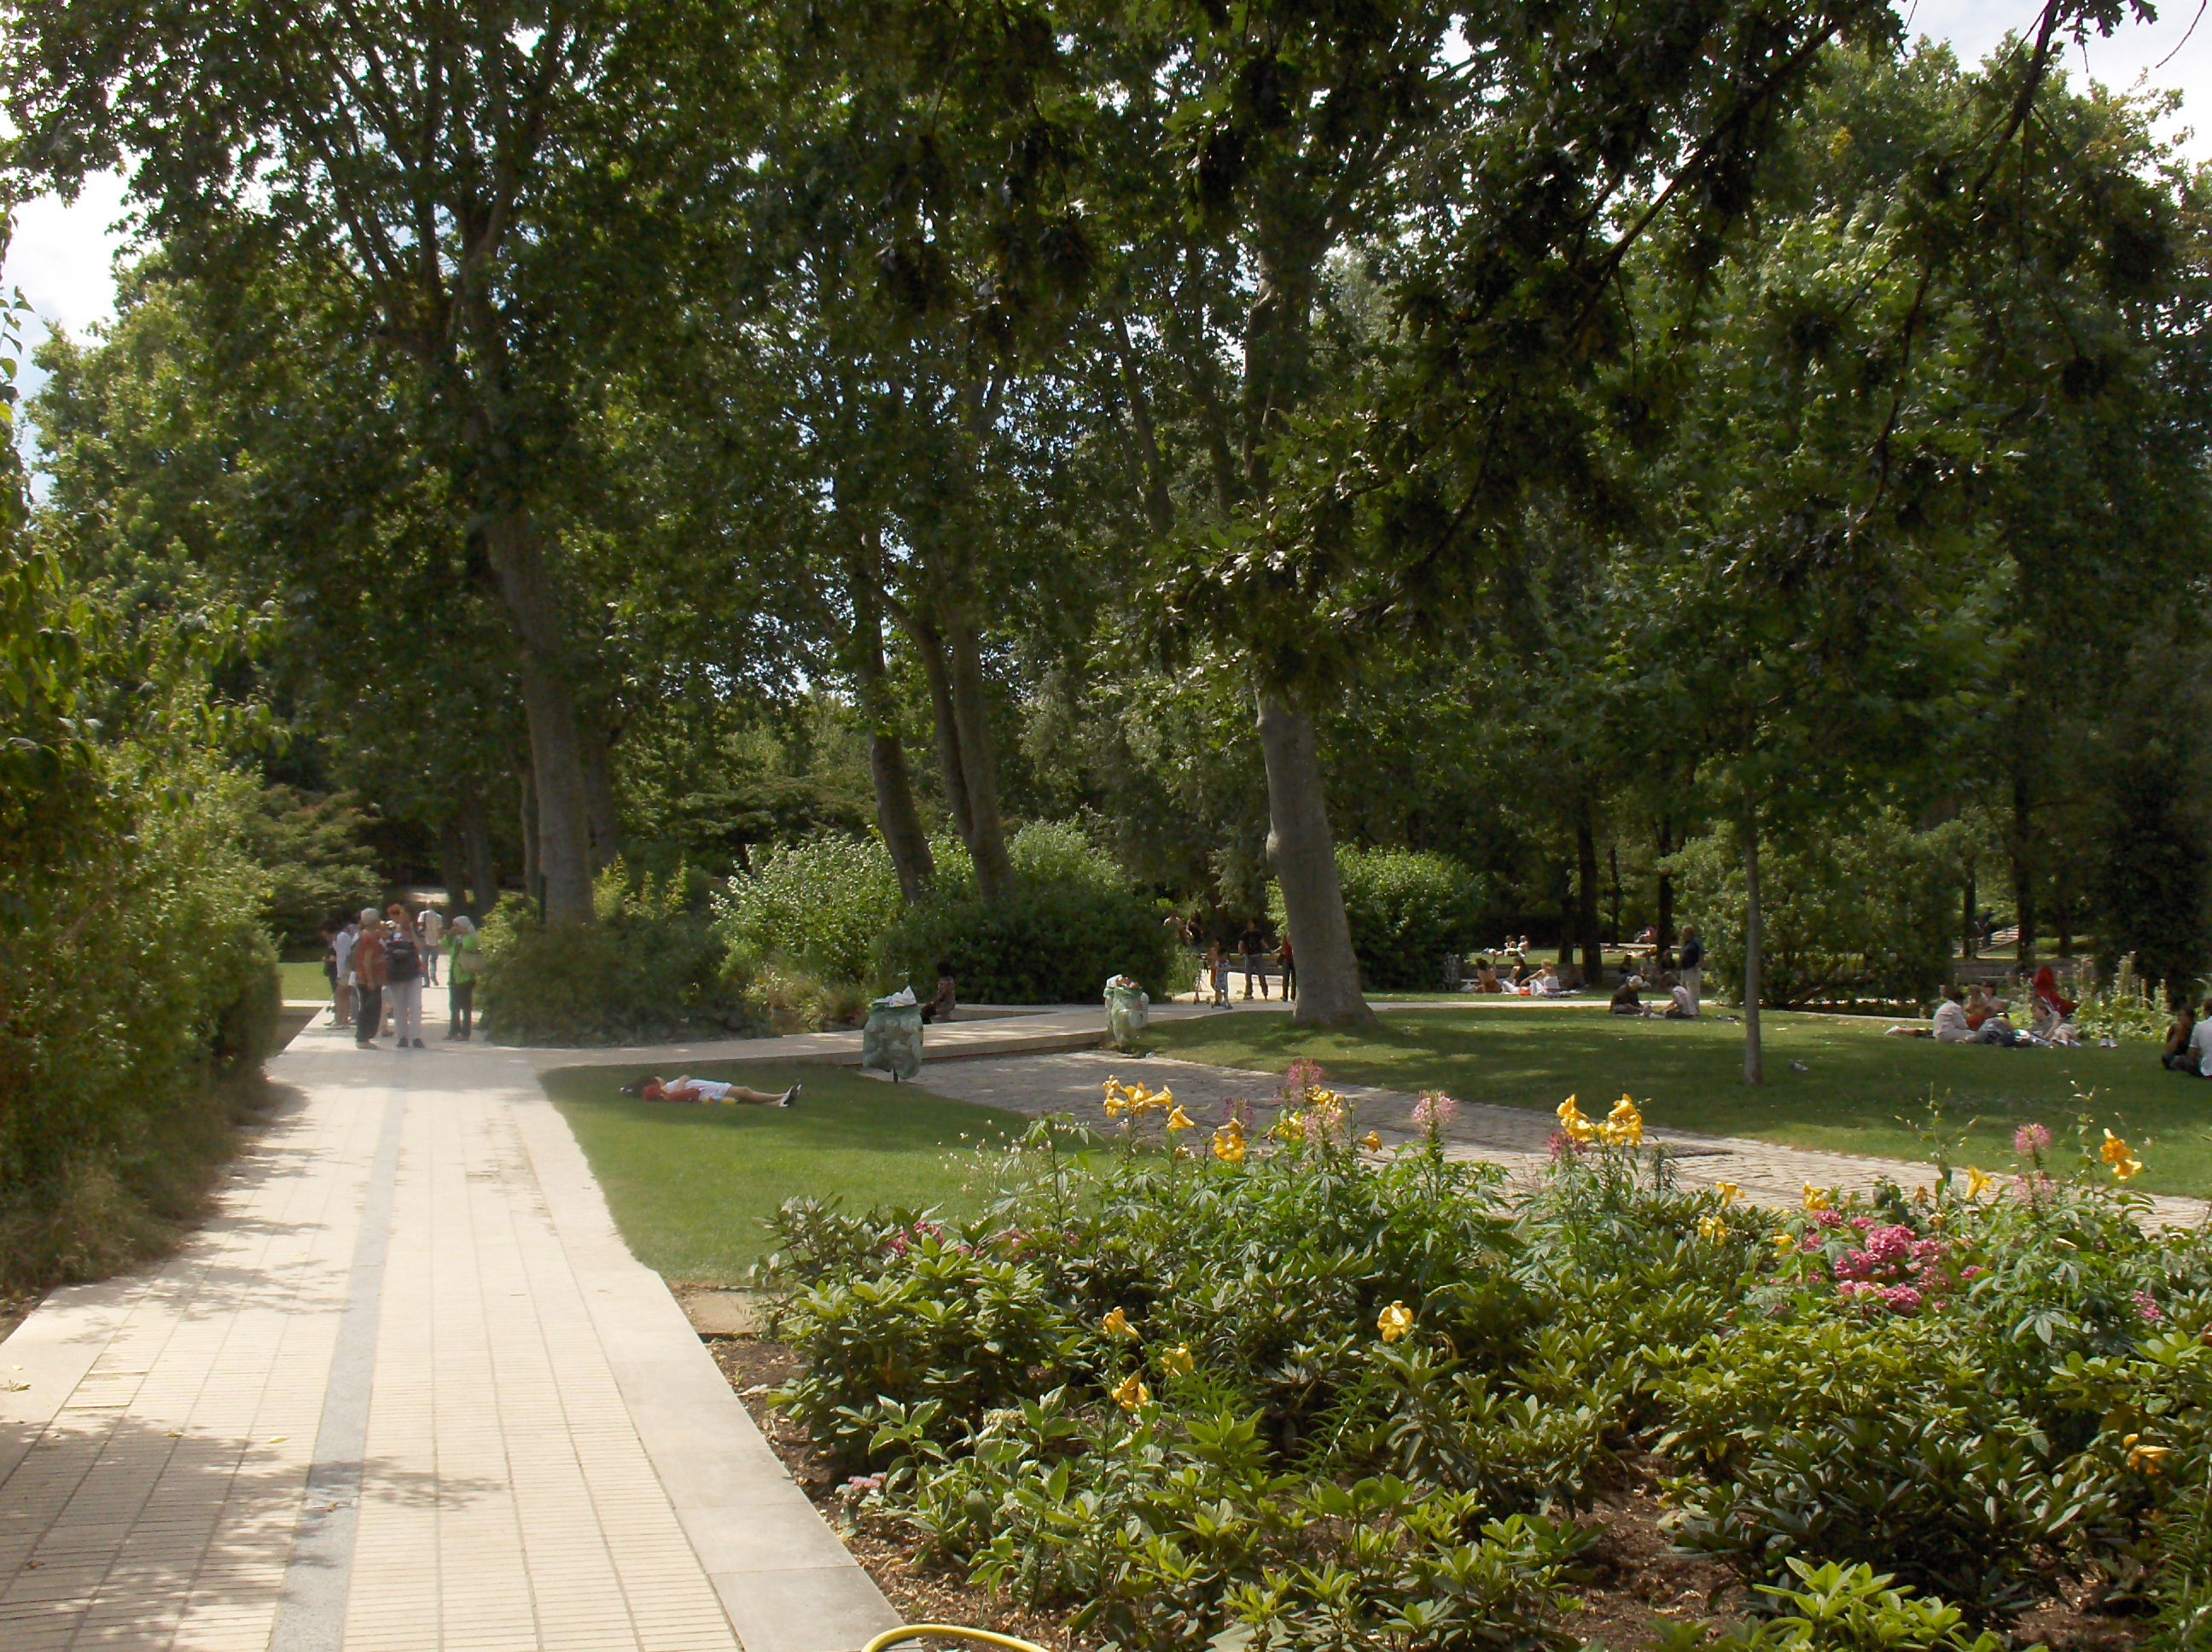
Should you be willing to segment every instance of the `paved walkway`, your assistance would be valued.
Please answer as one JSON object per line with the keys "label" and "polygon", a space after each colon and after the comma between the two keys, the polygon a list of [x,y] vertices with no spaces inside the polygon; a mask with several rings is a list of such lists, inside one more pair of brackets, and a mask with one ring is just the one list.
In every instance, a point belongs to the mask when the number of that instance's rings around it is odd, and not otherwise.
{"label": "paved walkway", "polygon": [[781,1467],[658,1277],[631,1259],[565,1124],[534,1078],[574,1053],[500,1051],[481,1046],[361,1053],[325,1025],[309,1029],[270,1067],[291,1099],[226,1182],[216,1214],[175,1259],[147,1277],[54,1292],[0,1347],[0,1647],[10,1652],[100,1647],[427,1652],[431,1649],[739,1649],[748,1652],[847,1652],[897,1619]]}
{"label": "paved walkway", "polygon": [[[1279,1079],[1275,1074],[1191,1063],[1158,1056],[1140,1059],[1091,1050],[952,1061],[926,1067],[918,1082],[939,1094],[1036,1116],[1065,1112],[1103,1132],[1120,1128],[1103,1114],[1102,1082],[1109,1075],[1170,1089],[1196,1121],[1209,1127],[1223,1121],[1230,1101],[1251,1101],[1262,1127],[1273,1118]],[[1855,1193],[1869,1193],[1885,1176],[1909,1189],[1933,1180],[1927,1164],[1802,1150],[1750,1139],[1651,1128],[1646,1140],[1665,1146],[1678,1179],[1693,1187],[1732,1182],[1753,1202],[1777,1208],[1797,1208],[1806,1183]],[[1462,1102],[1447,1132],[1449,1157],[1498,1163],[1525,1185],[1547,1163],[1554,1117],[1539,1110]],[[1419,1139],[1409,1116],[1417,1098],[1409,1094],[1350,1084],[1334,1085],[1352,1104],[1356,1133],[1374,1129],[1389,1149]],[[2154,1197],[2154,1218],[2172,1225],[2194,1225],[2207,1219],[2206,1203],[2191,1198]],[[1601,1116],[1611,1099],[1601,1098],[1592,1116]]]}

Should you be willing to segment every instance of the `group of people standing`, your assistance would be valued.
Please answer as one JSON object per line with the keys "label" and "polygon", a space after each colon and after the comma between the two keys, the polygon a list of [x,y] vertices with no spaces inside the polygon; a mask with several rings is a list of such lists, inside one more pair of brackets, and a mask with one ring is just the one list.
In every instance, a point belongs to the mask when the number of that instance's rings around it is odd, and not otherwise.
{"label": "group of people standing", "polygon": [[437,983],[441,951],[447,957],[450,1017],[447,1038],[465,1042],[473,1036],[473,993],[481,966],[480,942],[472,919],[459,914],[448,923],[438,908],[425,906],[418,914],[396,901],[380,916],[373,906],[362,908],[357,918],[325,927],[324,967],[332,988],[331,1011],[334,1026],[352,1021],[357,1048],[372,1048],[387,1029],[400,1049],[422,1049],[422,988]]}
{"label": "group of people standing", "polygon": [[[1237,944],[1237,956],[1242,963],[1244,999],[1254,999],[1255,982],[1259,999],[1269,999],[1269,944],[1255,920],[1247,923]],[[1229,979],[1231,969],[1231,955],[1218,938],[1209,943],[1194,1000],[1210,986],[1213,1005],[1224,1006],[1230,1002]],[[1284,1002],[1294,1001],[1297,996],[1296,955],[1287,930],[1273,951],[1282,976]]]}

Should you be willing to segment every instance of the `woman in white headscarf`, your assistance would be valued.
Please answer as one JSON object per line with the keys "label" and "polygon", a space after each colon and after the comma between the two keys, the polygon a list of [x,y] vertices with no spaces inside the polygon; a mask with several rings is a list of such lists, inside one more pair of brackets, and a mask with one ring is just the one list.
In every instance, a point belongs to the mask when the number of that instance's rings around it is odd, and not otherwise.
{"label": "woman in white headscarf", "polygon": [[479,938],[472,920],[462,914],[454,918],[447,930],[446,948],[451,958],[448,988],[450,1003],[449,1040],[468,1041],[472,1037],[474,989],[482,966]]}

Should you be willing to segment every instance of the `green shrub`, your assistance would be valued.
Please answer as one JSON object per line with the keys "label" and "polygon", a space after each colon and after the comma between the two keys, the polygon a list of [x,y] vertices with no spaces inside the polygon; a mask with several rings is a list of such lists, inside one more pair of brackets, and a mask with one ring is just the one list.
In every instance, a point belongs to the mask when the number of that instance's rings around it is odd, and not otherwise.
{"label": "green shrub", "polygon": [[1708,1641],[1703,1625],[1679,1625],[1657,1644],[1661,1652],[2004,1652],[2007,1643],[1995,1632],[1971,1631],[1960,1611],[1939,1599],[1918,1598],[1911,1588],[1892,1588],[1893,1579],[1866,1565],[1813,1564],[1793,1558],[1790,1569],[1800,1587],[1759,1585],[1759,1593],[1769,1598],[1777,1615],[1753,1625],[1729,1630]]}
{"label": "green shrub", "polygon": [[[1037,821],[1024,824],[1008,841],[1008,856],[1018,876],[1032,884],[1082,888],[1102,895],[1125,891],[1129,881],[1117,863],[1074,823]],[[963,856],[950,874],[956,879],[973,885]],[[940,882],[946,878],[948,869],[940,863]]]}
{"label": "green shrub", "polygon": [[[1372,990],[1430,990],[1442,986],[1446,955],[1473,946],[1484,897],[1482,880],[1465,865],[1443,854],[1391,848],[1364,849],[1340,845],[1335,853],[1346,910],[1364,987]],[[1279,932],[1286,920],[1279,888],[1271,892],[1272,913]]]}
{"label": "green shrub", "polygon": [[266,916],[280,948],[299,951],[319,948],[323,924],[378,902],[383,884],[361,835],[366,818],[343,795],[319,796],[279,784],[264,787],[247,817],[247,846],[270,882]]}
{"label": "green shrub", "polygon": [[1120,890],[1103,890],[1080,884],[1035,884],[1024,881],[1011,899],[994,907],[968,891],[941,894],[908,910],[884,938],[884,975],[892,983],[903,977],[926,997],[940,961],[950,965],[964,1002],[1018,1004],[1096,1003],[1108,978],[1127,973],[1158,999],[1168,992],[1177,949],[1156,902]]}
{"label": "green shrub", "polygon": [[0,974],[9,984],[0,1006],[0,1282],[13,1288],[97,1278],[167,1248],[184,1224],[201,1215],[205,1189],[234,1147],[233,1110],[258,1095],[258,1066],[271,1049],[281,996],[273,948],[257,921],[267,887],[242,847],[252,788],[191,750],[121,743],[88,755],[64,842],[15,841],[18,853],[0,853]]}
{"label": "green shrub", "polygon": [[1498,1642],[1536,1646],[1557,1633],[1555,1586],[1577,1541],[1549,1519],[1590,1505],[1634,1449],[1662,1453],[1679,1540],[1724,1559],[1776,1603],[1774,1621],[1722,1637],[1736,1652],[1996,1652],[1970,1628],[2094,1579],[2153,1606],[2172,1638],[2207,1615],[2212,1438],[2212,1235],[2144,1232],[2148,1205],[2113,1186],[2127,1150],[2080,1135],[2080,1175],[2058,1175],[2048,1133],[2025,1129],[2009,1188],[1979,1175],[1915,1200],[1895,1187],[1780,1216],[1675,1186],[1630,1107],[1599,1127],[1571,1113],[1540,1185],[1509,1206],[1497,1169],[1446,1160],[1437,1140],[1375,1161],[1310,1064],[1289,1076],[1274,1127],[1183,1121],[1168,1097],[1113,1090],[1120,1151],[1052,1124],[977,1166],[1000,1189],[986,1215],[949,1227],[906,1211],[854,1216],[790,1205],[766,1282],[787,1293],[786,1331],[811,1364],[781,1398],[844,1468],[877,1470],[849,1490],[861,1515],[894,1519],[981,1582],[1078,1617],[1132,1652],[1228,1642],[1275,1646],[1477,1645],[1484,1613]]}
{"label": "green shrub", "polygon": [[[1925,1002],[1948,981],[1959,921],[1961,829],[1954,823],[1918,832],[1895,811],[1883,811],[1858,821],[1804,832],[1789,846],[1768,846],[1761,858],[1763,1002],[1771,1008],[1834,1002],[1864,996],[1899,1002]],[[1709,951],[1709,969],[1728,992],[1740,996],[1742,987],[1744,887],[1741,856],[1733,830],[1723,829],[1693,841],[1674,857],[1682,919],[1697,927]]]}
{"label": "green shrub", "polygon": [[715,921],[731,951],[748,962],[782,964],[830,982],[865,982],[872,980],[883,938],[896,921],[903,902],[889,853],[879,841],[825,834],[786,847],[772,847],[757,853],[750,872],[732,878],[714,898]]}
{"label": "green shrub", "polygon": [[725,972],[725,949],[709,917],[684,904],[682,871],[665,878],[635,878],[619,862],[602,872],[595,886],[595,924],[548,926],[540,922],[534,903],[514,895],[504,899],[483,925],[479,999],[487,1036],[510,1043],[589,1044],[650,1042],[748,1032],[758,1025],[742,993],[743,981]]}

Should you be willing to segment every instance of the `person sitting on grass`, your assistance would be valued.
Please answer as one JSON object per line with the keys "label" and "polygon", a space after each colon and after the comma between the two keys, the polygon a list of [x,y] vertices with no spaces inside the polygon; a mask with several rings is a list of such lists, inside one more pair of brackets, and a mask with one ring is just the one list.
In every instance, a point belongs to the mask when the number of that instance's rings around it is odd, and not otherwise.
{"label": "person sitting on grass", "polygon": [[1660,986],[1669,993],[1670,1003],[1661,1013],[1664,1019],[1698,1019],[1698,1004],[1696,996],[1675,973],[1669,972],[1661,976]]}
{"label": "person sitting on grass", "polygon": [[2033,979],[2032,991],[2033,999],[2039,1009],[2052,1011],[2062,1020],[2070,1017],[2078,1006],[2075,1001],[2064,998],[2060,992],[2052,967],[2047,964],[2040,967]]}
{"label": "person sitting on grass", "polygon": [[2167,1035],[2162,1063],[2167,1069],[2194,1076],[2212,1077],[2212,1000],[2206,1001],[2201,1016],[2185,1004],[2182,1005]]}
{"label": "person sitting on grass", "polygon": [[1954,983],[1946,987],[1935,1014],[1933,1035],[1936,1042],[1949,1044],[1976,1043],[2008,1047],[2019,1042],[2019,1036],[2002,1015],[1991,1011],[1978,1027],[1971,1023],[1966,1004],[1966,992]]}
{"label": "person sitting on grass", "polygon": [[1640,978],[1632,974],[1626,976],[1611,998],[1610,1014],[1641,1017],[1645,1013],[1639,995],[1639,989],[1643,984]]}
{"label": "person sitting on grass", "polygon": [[1484,957],[1478,960],[1474,991],[1479,993],[1501,994],[1505,989],[1498,977],[1495,966],[1490,958]]}
{"label": "person sitting on grass", "polygon": [[1977,1032],[1993,1017],[2002,1015],[2009,1007],[2008,1001],[1996,997],[1984,984],[1977,981],[1968,989],[1963,1006],[1968,1028]]}
{"label": "person sitting on grass", "polygon": [[1541,965],[1527,983],[1527,991],[1530,996],[1546,997],[1559,995],[1566,990],[1553,964]]}
{"label": "person sitting on grass", "polygon": [[788,1108],[799,1097],[802,1086],[795,1084],[781,1093],[766,1092],[736,1084],[682,1077],[665,1083],[657,1075],[621,1087],[621,1093],[651,1102],[755,1105]]}

